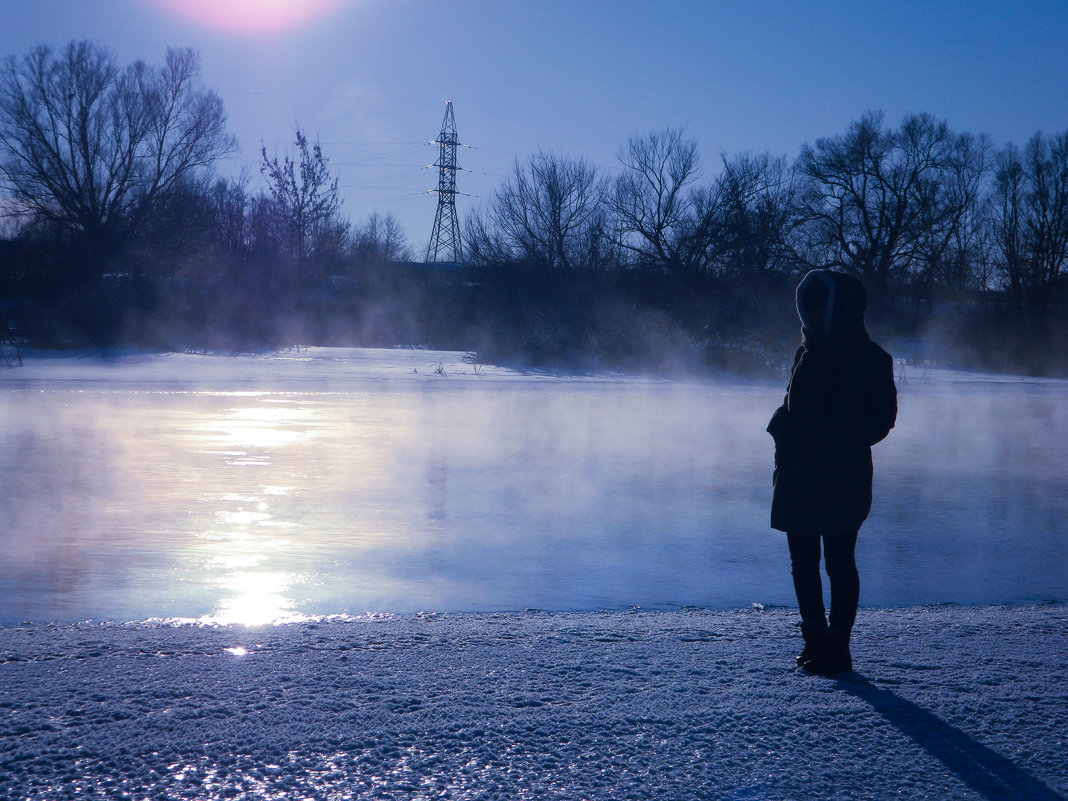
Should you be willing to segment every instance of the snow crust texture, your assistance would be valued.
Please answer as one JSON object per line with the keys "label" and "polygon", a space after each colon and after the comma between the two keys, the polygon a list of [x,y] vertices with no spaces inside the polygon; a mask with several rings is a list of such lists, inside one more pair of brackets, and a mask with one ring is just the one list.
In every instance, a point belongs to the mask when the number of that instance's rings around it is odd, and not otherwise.
{"label": "snow crust texture", "polygon": [[855,673],[834,679],[807,676],[792,667],[799,640],[787,610],[427,615],[332,620],[252,629],[147,623],[8,626],[0,629],[0,798],[5,799],[599,799],[1022,799],[1048,801],[1068,798],[1068,606],[1054,604],[1028,607],[931,607],[897,610],[862,610],[855,634]]}

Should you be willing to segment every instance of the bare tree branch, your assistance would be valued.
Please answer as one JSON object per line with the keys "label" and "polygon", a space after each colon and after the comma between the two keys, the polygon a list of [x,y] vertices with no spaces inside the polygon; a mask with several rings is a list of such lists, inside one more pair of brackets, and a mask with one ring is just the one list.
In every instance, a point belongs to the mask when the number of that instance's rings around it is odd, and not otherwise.
{"label": "bare tree branch", "polygon": [[0,188],[12,197],[20,214],[52,221],[99,244],[124,235],[142,224],[163,195],[187,177],[233,151],[237,143],[225,130],[225,116],[219,96],[198,86],[199,68],[196,53],[186,49],[168,49],[164,64],[156,69],[139,61],[121,70],[107,48],[80,40],[56,52],[46,45],[35,47],[23,59],[7,58],[0,68]]}

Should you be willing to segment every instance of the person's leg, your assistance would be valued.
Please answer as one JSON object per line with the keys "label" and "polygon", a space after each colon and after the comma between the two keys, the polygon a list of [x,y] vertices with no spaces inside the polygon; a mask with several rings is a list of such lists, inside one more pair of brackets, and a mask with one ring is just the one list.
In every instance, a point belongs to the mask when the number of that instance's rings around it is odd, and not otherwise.
{"label": "person's leg", "polygon": [[823,650],[827,639],[827,628],[820,573],[820,535],[811,533],[789,532],[788,537],[794,587],[802,620],[799,624],[805,643],[804,650],[795,658],[798,664],[803,665]]}
{"label": "person's leg", "polygon": [[819,534],[800,532],[788,532],[787,536],[791,561],[791,571],[800,613],[803,621],[825,620],[825,611],[820,573],[820,559],[821,553],[820,538]]}
{"label": "person's leg", "polygon": [[830,626],[826,646],[813,658],[804,663],[805,670],[824,675],[833,675],[852,670],[852,660],[849,645],[851,631],[855,620],[859,598],[859,577],[855,561],[855,547],[857,536],[856,531],[834,535],[824,535],[825,563],[831,586]]}
{"label": "person's leg", "polygon": [[858,535],[857,531],[824,536],[824,546],[826,569],[830,581],[831,601],[829,621],[831,629],[843,634],[847,642],[854,623],[859,601],[859,575],[855,560],[855,548]]}

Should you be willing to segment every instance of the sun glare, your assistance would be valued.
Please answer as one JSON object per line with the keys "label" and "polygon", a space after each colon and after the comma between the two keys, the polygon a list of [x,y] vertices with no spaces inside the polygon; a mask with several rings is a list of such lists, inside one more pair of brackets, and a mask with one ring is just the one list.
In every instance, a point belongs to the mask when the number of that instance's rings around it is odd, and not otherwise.
{"label": "sun glare", "polygon": [[239,34],[275,34],[291,30],[311,23],[346,4],[350,4],[353,0],[149,0],[155,5],[202,26]]}

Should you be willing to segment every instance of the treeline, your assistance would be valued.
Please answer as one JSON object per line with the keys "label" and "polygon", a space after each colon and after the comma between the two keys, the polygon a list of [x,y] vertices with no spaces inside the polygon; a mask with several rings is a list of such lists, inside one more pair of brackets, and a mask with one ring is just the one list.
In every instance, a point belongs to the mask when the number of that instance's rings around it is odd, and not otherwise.
{"label": "treeline", "polygon": [[220,98],[199,83],[197,56],[190,50],[168,50],[163,64],[119,66],[105,47],[74,41],[58,52],[42,45],[0,67],[0,207],[8,224],[0,246],[0,301],[10,333],[49,347],[130,343],[154,347],[242,349],[300,344],[418,344],[481,350],[485,358],[543,364],[627,367],[774,367],[788,355],[796,336],[791,287],[807,268],[832,267],[859,275],[870,289],[877,332],[912,353],[983,365],[1045,372],[1067,370],[1065,262],[1068,257],[1068,132],[1036,135],[1022,148],[955,131],[927,114],[910,115],[894,128],[877,113],[864,114],[843,133],[805,145],[796,161],[760,152],[724,157],[712,168],[702,164],[696,143],[674,128],[629,139],[610,175],[581,159],[543,151],[517,164],[486,205],[469,214],[463,225],[464,265],[417,265],[403,231],[389,213],[354,224],[341,215],[342,200],[326,154],[297,127],[292,148],[278,155],[261,148],[262,189],[252,190],[252,175],[218,179],[212,167],[235,151]]}
{"label": "treeline", "polygon": [[219,96],[200,85],[198,58],[192,50],[170,49],[160,66],[138,62],[121,68],[107,49],[89,42],[72,42],[58,52],[42,44],[21,58],[8,57],[0,67],[0,210],[7,225],[0,243],[0,300],[3,304],[3,324],[37,344],[60,347],[134,342],[159,347],[260,347],[283,343],[301,329],[300,317],[314,311],[320,297],[359,272],[412,257],[402,229],[392,215],[375,213],[359,225],[340,215],[341,197],[321,148],[297,128],[292,149],[278,156],[262,148],[259,168],[265,188],[253,191],[247,170],[236,178],[218,179],[212,167],[235,151]]}
{"label": "treeline", "polygon": [[986,137],[952,132],[946,123],[925,114],[910,115],[895,129],[886,124],[881,113],[867,113],[842,134],[805,145],[795,163],[765,153],[726,157],[713,180],[702,184],[697,144],[678,130],[666,130],[631,139],[620,154],[617,175],[602,176],[584,160],[541,153],[517,166],[486,208],[473,214],[466,227],[470,255],[477,264],[523,262],[561,270],[660,270],[674,275],[744,276],[791,273],[827,266],[858,274],[884,302],[920,304],[997,293],[1014,305],[1039,314],[1059,303],[1068,251],[1068,131],[1050,136],[1037,133],[1022,150],[1013,145],[995,149]]}
{"label": "treeline", "polygon": [[727,332],[736,344],[743,333],[724,322],[741,317],[754,333],[779,332],[776,326],[738,311],[769,300],[768,289],[781,297],[805,270],[826,266],[862,277],[886,331],[916,356],[933,354],[967,364],[1040,372],[1068,370],[1068,270],[1068,131],[1050,135],[1036,133],[1022,149],[1012,144],[995,147],[986,136],[958,133],[928,114],[910,114],[895,129],[876,111],[855,120],[845,133],[806,144],[794,162],[764,153],[724,157],[714,178],[703,182],[697,143],[675,128],[630,139],[619,155],[616,174],[604,175],[584,160],[542,152],[517,165],[486,206],[469,217],[465,230],[469,259],[487,267],[518,263],[556,272],[649,273],[672,277],[701,296],[719,333]]}

